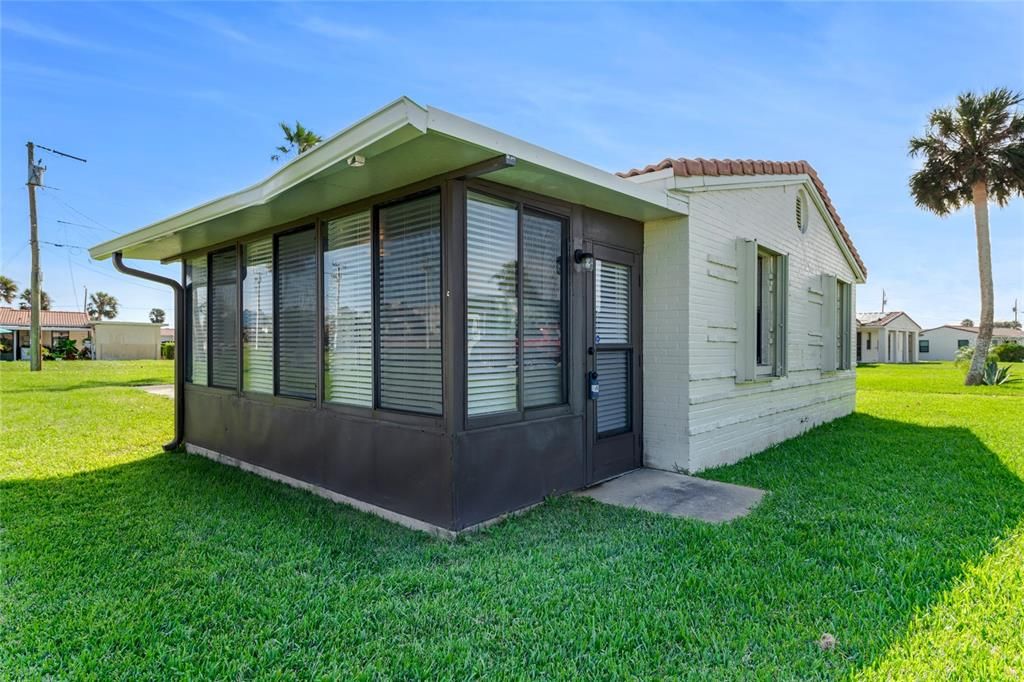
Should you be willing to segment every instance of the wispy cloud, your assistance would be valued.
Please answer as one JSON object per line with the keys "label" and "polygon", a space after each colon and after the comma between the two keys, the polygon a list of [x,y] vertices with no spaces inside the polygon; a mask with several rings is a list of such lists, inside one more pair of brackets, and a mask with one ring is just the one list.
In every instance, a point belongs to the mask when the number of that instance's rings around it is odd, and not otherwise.
{"label": "wispy cloud", "polygon": [[28,22],[17,18],[5,17],[2,23],[2,29],[28,38],[61,46],[100,52],[121,52],[117,47],[87,40],[80,37],[52,27]]}
{"label": "wispy cloud", "polygon": [[167,15],[237,43],[248,45],[253,45],[257,42],[247,34],[238,28],[235,24],[216,15],[196,11],[189,9],[173,8],[163,5],[158,8]]}
{"label": "wispy cloud", "polygon": [[309,16],[296,25],[301,29],[314,34],[334,39],[344,40],[365,41],[376,39],[380,37],[380,33],[372,28],[342,23],[313,16]]}

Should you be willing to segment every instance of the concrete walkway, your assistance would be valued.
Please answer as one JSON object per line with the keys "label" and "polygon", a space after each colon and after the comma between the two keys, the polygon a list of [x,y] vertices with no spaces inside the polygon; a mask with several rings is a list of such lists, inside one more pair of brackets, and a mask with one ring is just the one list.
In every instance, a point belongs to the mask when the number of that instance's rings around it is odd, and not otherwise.
{"label": "concrete walkway", "polygon": [[140,388],[148,393],[168,398],[174,398],[174,384],[166,384],[164,385],[157,385],[141,386]]}
{"label": "concrete walkway", "polygon": [[701,479],[681,474],[645,468],[641,468],[583,491],[578,494],[612,505],[640,509],[682,518],[690,518],[714,523],[727,522],[746,515],[762,500],[767,491],[754,488]]}

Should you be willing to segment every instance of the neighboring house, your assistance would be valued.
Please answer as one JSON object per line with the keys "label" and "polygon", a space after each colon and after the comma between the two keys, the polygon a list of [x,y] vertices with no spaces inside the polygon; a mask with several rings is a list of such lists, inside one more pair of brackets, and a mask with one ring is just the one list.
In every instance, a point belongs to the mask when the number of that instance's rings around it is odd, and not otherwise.
{"label": "neighboring house", "polygon": [[160,359],[161,336],[159,323],[131,322],[116,320],[93,321],[94,337],[93,346],[94,360],[121,360]]}
{"label": "neighboring house", "polygon": [[91,248],[91,255],[182,262],[187,319],[179,349],[187,371],[182,392],[186,448],[419,528],[448,534],[642,466],[691,471],[726,464],[850,411],[854,408],[854,285],[865,280],[865,269],[817,174],[804,162],[671,160],[620,176],[594,168],[404,97],[326,140],[257,184]]}
{"label": "neighboring house", "polygon": [[160,331],[160,335],[161,343],[166,343],[175,341],[175,329],[167,327],[162,327]]}
{"label": "neighboring house", "polygon": [[[67,311],[40,311],[41,345],[50,348],[62,338],[69,338],[75,341],[79,350],[90,347],[94,359],[122,360],[145,359],[159,359],[160,337],[158,324],[117,321],[92,321],[86,313]],[[30,311],[0,306],[0,329],[10,330],[0,334],[0,348],[12,350],[0,350],[0,360],[28,360],[30,356]]]}
{"label": "neighboring house", "polygon": [[857,314],[857,361],[867,363],[909,363],[918,362],[918,337],[923,329],[903,311],[893,311],[888,313],[873,312]]}
{"label": "neighboring house", "polygon": [[[87,314],[83,312],[45,310],[40,312],[41,345],[51,347],[62,338],[68,338],[76,341],[78,349],[82,349],[86,339],[90,337],[91,329],[91,322]],[[31,311],[0,306],[0,328],[9,331],[0,335],[0,360],[28,360],[30,356],[30,319]]]}
{"label": "neighboring house", "polygon": [[[962,347],[975,345],[979,329],[975,327],[970,327],[958,325],[944,325],[939,327],[926,330],[921,333],[919,345],[919,355],[922,360],[938,360],[949,361],[955,359],[957,351]],[[1024,343],[1024,333],[1020,329],[997,327],[993,329],[992,346],[1002,343]]]}

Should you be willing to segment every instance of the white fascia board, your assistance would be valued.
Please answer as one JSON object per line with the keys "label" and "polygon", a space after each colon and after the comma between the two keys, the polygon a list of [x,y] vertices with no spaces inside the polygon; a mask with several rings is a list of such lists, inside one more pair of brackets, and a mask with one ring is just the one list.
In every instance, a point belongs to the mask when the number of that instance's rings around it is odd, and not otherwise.
{"label": "white fascia board", "polygon": [[[327,168],[371,147],[377,146],[376,153],[426,132],[427,110],[406,97],[402,97],[327,139],[312,150],[291,160],[267,178],[239,191],[216,199],[90,248],[90,257],[98,260],[108,258],[114,253],[131,247],[246,208],[263,204]],[[412,136],[404,135],[390,145],[385,140],[407,127],[413,128]]]}
{"label": "white fascia board", "polygon": [[831,232],[834,239],[855,275],[857,285],[866,283],[866,277],[850,250],[809,175],[805,174],[782,174],[777,175],[743,176],[675,176],[671,182],[671,192],[686,194],[707,191],[765,188],[785,186],[802,186],[806,191]]}
{"label": "white fascia board", "polygon": [[436,132],[509,155],[551,171],[575,178],[608,191],[613,192],[666,209],[666,217],[672,213],[684,215],[688,212],[687,202],[658,189],[631,182],[615,174],[586,164],[433,107],[428,107],[428,128]]}

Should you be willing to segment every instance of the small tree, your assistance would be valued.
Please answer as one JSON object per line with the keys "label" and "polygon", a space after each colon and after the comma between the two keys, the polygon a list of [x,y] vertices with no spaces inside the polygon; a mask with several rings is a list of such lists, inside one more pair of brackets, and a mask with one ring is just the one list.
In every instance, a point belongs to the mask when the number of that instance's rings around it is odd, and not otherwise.
{"label": "small tree", "polygon": [[1021,329],[1022,325],[1020,321],[1016,320],[1005,320],[1003,321],[994,321],[992,325],[996,328],[1002,328]]}
{"label": "small tree", "polygon": [[98,291],[90,295],[90,301],[88,307],[88,313],[91,319],[95,321],[106,319],[114,319],[118,313],[118,302],[115,297],[105,292]]}
{"label": "small tree", "polygon": [[296,121],[294,130],[286,122],[280,122],[279,124],[287,144],[276,147],[277,153],[271,155],[271,160],[276,161],[280,159],[282,154],[287,155],[294,151],[296,155],[300,155],[311,149],[322,141],[321,137],[305,127],[300,122]]}
{"label": "small tree", "polygon": [[969,318],[965,318],[960,322],[960,326],[969,327],[974,327],[974,321]]}
{"label": "small tree", "polygon": [[164,310],[159,308],[154,308],[150,310],[149,316],[150,322],[155,324],[160,322],[160,324],[164,323],[166,318],[166,314]]}
{"label": "small tree", "polygon": [[[20,298],[20,309],[25,310],[30,310],[31,308],[32,294],[30,289],[27,288],[22,291]],[[45,290],[41,290],[40,297],[41,310],[50,310],[51,306],[51,300],[48,294]]]}
{"label": "small tree", "polygon": [[9,305],[13,302],[18,292],[19,288],[13,280],[6,276],[0,275],[0,298]]}
{"label": "small tree", "polygon": [[923,167],[910,177],[910,189],[916,204],[943,217],[970,204],[974,210],[981,299],[981,316],[975,354],[965,380],[966,385],[981,384],[992,336],[994,309],[994,294],[989,227],[988,202],[993,199],[1001,206],[1006,205],[1012,196],[1024,195],[1024,116],[1015,109],[1024,101],[1024,96],[1003,87],[983,94],[968,92],[958,96],[955,106],[936,109],[930,114],[925,135],[910,139],[909,154],[923,159]]}

